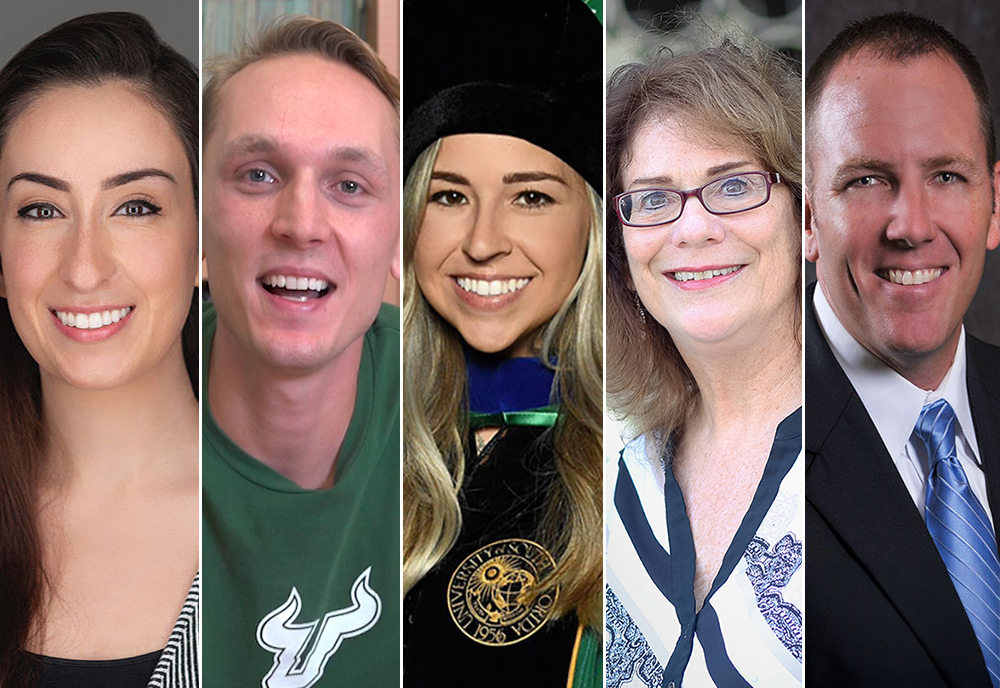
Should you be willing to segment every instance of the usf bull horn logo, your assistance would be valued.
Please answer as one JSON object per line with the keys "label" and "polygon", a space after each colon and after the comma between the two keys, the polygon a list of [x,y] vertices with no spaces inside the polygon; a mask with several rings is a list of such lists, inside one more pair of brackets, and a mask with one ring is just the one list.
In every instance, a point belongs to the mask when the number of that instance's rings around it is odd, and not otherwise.
{"label": "usf bull horn logo", "polygon": [[275,655],[271,669],[261,682],[262,688],[310,688],[321,678],[327,663],[344,641],[364,633],[373,627],[380,617],[382,599],[369,585],[371,566],[358,576],[351,589],[352,606],[325,614],[323,618],[307,623],[294,623],[301,608],[301,597],[294,586],[286,602],[263,618],[257,628],[257,640],[260,646]]}

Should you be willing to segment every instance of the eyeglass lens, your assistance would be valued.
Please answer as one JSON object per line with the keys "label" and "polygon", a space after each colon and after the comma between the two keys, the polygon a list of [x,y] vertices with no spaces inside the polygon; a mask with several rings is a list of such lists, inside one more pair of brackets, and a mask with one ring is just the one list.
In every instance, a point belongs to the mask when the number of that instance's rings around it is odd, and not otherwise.
{"label": "eyeglass lens", "polygon": [[[764,203],[769,195],[766,174],[753,172],[735,175],[718,179],[690,192],[689,195],[700,195],[703,206],[711,213],[724,214],[748,210]],[[645,189],[626,194],[619,199],[619,206],[623,219],[630,224],[641,225],[658,225],[676,220],[681,214],[685,197],[678,191],[666,189]]]}

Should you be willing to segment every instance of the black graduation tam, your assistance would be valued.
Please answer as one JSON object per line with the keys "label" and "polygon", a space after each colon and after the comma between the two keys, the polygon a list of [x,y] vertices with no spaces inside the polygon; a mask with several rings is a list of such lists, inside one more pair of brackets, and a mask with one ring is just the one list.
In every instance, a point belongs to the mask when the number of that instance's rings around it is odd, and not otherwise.
{"label": "black graduation tam", "polygon": [[403,0],[404,69],[403,90],[404,171],[407,176],[418,155],[434,141],[450,134],[485,133],[516,136],[547,150],[572,167],[599,193],[603,191],[603,30],[597,16],[580,0]]}

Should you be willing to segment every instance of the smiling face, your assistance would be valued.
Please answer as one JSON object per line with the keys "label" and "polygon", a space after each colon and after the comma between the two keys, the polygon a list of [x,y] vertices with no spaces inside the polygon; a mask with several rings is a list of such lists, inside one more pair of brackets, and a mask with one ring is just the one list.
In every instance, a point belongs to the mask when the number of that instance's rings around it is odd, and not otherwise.
{"label": "smiling face", "polygon": [[838,319],[859,343],[916,384],[935,387],[950,365],[958,341],[960,324],[981,279],[986,250],[1000,241],[992,196],[998,177],[985,158],[985,147],[972,88],[954,61],[933,53],[904,62],[883,61],[863,53],[845,60],[833,70],[810,124],[807,188],[806,258],[816,262],[819,282]]}
{"label": "smiling face", "polygon": [[241,70],[222,86],[218,112],[205,144],[204,239],[212,293],[220,317],[219,337],[231,337],[245,356],[272,368],[308,370],[322,368],[350,347],[359,352],[362,337],[376,317],[390,270],[398,279],[399,184],[397,116],[386,98],[373,83],[351,68],[314,55],[293,55],[264,59]]}
{"label": "smiling face", "polygon": [[158,366],[183,364],[180,334],[189,310],[197,272],[197,218],[190,169],[182,143],[168,120],[132,89],[118,81],[95,87],[61,87],[35,98],[10,127],[0,158],[0,186],[3,198],[0,220],[1,295],[7,297],[13,322],[28,351],[38,363],[44,379],[59,379],[79,387],[107,388],[124,385],[154,371]]}
{"label": "smiling face", "polygon": [[466,134],[446,137],[441,144],[432,175],[426,207],[413,255],[416,278],[428,303],[461,334],[466,343],[478,351],[515,356],[535,355],[536,333],[552,318],[567,298],[582,270],[590,227],[590,203],[586,184],[575,171],[549,152],[519,138],[484,134]]}
{"label": "smiling face", "polygon": [[[697,198],[688,199],[678,220],[650,227],[623,227],[623,238],[632,284],[649,314],[669,331],[678,346],[725,341],[779,327],[778,322],[793,327],[799,266],[796,243],[798,222],[793,208],[794,196],[784,184],[773,185],[769,202],[759,207],[730,215],[711,215]],[[766,171],[761,162],[744,152],[736,141],[711,141],[708,137],[673,117],[652,118],[639,128],[631,144],[629,162],[621,173],[624,191],[652,188],[691,190],[721,177],[734,179],[722,188],[746,188],[742,172]]]}

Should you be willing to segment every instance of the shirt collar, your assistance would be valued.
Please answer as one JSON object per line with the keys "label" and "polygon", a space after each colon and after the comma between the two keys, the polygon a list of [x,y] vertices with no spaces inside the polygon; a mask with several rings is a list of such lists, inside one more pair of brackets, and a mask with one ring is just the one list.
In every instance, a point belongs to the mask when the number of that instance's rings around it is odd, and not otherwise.
{"label": "shirt collar", "polygon": [[858,343],[839,320],[826,299],[821,286],[817,285],[813,299],[818,322],[836,359],[863,403],[890,455],[895,458],[904,451],[924,405],[943,398],[953,407],[958,423],[957,433],[964,438],[976,462],[980,464],[967,389],[965,331],[962,325],[955,359],[937,390],[925,391],[912,384]]}

